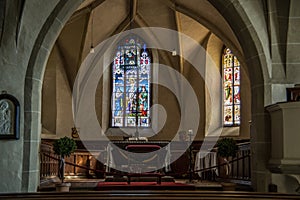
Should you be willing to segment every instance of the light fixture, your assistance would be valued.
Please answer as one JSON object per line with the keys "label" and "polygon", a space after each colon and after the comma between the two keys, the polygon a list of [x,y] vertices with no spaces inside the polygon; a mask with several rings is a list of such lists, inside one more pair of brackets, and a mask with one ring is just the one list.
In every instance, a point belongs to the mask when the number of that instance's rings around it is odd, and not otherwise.
{"label": "light fixture", "polygon": [[93,45],[91,45],[90,49],[90,53],[94,53],[95,51]]}
{"label": "light fixture", "polygon": [[172,56],[176,56],[177,54],[176,50],[174,48],[172,51]]}
{"label": "light fixture", "polygon": [[90,53],[94,53],[95,52],[93,44],[93,28],[94,24],[93,15],[93,10],[91,10],[91,21],[92,19],[91,24],[91,40]]}

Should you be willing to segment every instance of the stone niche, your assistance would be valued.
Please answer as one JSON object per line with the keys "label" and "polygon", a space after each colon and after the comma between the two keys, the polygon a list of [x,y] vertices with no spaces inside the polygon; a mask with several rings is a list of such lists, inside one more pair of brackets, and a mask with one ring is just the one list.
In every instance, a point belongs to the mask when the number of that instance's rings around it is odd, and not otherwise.
{"label": "stone niche", "polygon": [[296,102],[291,102],[277,103],[266,108],[270,114],[271,120],[271,158],[269,161],[269,168],[273,173],[292,174],[300,174],[300,119],[300,101]]}

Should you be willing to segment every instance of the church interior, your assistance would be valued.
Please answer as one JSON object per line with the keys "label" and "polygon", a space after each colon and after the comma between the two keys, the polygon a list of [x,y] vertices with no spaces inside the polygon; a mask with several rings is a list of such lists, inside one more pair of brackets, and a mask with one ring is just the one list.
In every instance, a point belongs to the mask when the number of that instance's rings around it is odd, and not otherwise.
{"label": "church interior", "polygon": [[[237,189],[255,194],[259,193],[279,195],[286,194],[288,198],[299,198],[300,189],[300,152],[298,147],[300,123],[300,61],[298,56],[300,40],[298,32],[300,20],[299,1],[259,0],[246,1],[238,0],[76,0],[69,1],[55,0],[48,1],[0,0],[0,147],[1,153],[0,180],[0,195],[23,193],[47,192],[53,182],[61,179],[78,186],[97,182],[99,190],[127,190],[136,192],[140,183],[154,180],[155,184],[150,187],[153,195],[159,190],[168,189],[168,181],[181,184],[182,188],[173,185],[175,191],[193,191],[196,199],[198,190],[222,190],[221,183],[229,180]],[[65,157],[55,155],[54,143],[66,137],[75,142],[77,148]],[[230,159],[222,157],[220,144],[222,140],[233,141],[235,147],[225,147],[225,152],[232,148],[236,148]],[[126,187],[104,184],[111,181],[122,182]],[[61,157],[65,166],[61,172]],[[205,187],[205,183],[217,186]]]}

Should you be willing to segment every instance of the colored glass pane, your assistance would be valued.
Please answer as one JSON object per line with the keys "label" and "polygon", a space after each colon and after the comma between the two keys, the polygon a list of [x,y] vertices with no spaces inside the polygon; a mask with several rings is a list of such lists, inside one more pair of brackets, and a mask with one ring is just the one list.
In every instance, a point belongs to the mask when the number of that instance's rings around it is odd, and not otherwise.
{"label": "colored glass pane", "polygon": [[225,48],[223,54],[222,63],[223,61],[222,67],[223,65],[223,104],[224,108],[223,109],[224,115],[223,119],[224,125],[229,126],[236,125],[240,125],[240,107],[241,102],[240,95],[240,63],[229,48]]}
{"label": "colored glass pane", "polygon": [[227,125],[232,125],[233,117],[232,106],[224,106],[224,124]]}

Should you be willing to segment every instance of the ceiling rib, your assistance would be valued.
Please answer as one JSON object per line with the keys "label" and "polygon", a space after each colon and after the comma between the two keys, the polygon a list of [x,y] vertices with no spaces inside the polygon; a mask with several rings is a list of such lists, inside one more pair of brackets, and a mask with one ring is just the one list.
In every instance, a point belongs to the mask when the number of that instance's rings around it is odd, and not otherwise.
{"label": "ceiling rib", "polygon": [[110,36],[112,36],[116,34],[120,33],[124,31],[129,27],[130,23],[130,16],[128,15],[117,27],[112,33]]}
{"label": "ceiling rib", "polygon": [[[84,29],[81,40],[81,46],[79,52],[79,57],[78,62],[76,68],[77,72],[78,72],[82,62],[85,44],[87,37],[88,30],[89,24],[89,20],[92,15],[93,18],[92,13],[91,11],[88,16],[86,16],[85,24],[84,25]],[[93,34],[92,32],[91,34]]]}
{"label": "ceiling rib", "polygon": [[[56,42],[57,49],[62,62],[64,66],[65,66],[69,66],[69,62],[68,64],[64,51],[62,50],[62,46],[59,40],[59,38]],[[65,67],[64,68],[64,70],[67,75],[68,83],[68,87],[69,85],[70,90],[72,90],[72,86],[71,88],[72,82],[71,77],[68,75],[69,73],[67,68]]]}
{"label": "ceiling rib", "polygon": [[78,18],[85,14],[86,14],[90,12],[94,9],[99,6],[107,0],[96,0],[87,6],[75,12],[70,19],[71,20],[68,20],[67,24],[71,23]]}
{"label": "ceiling rib", "polygon": [[137,4],[138,0],[131,0],[132,3],[132,7],[130,8],[131,10],[131,20],[132,22],[135,18],[137,14]]}
{"label": "ceiling rib", "polygon": [[241,49],[240,47],[235,45],[232,39],[229,38],[220,28],[220,26],[218,26],[212,23],[207,19],[202,16],[198,15],[191,9],[179,4],[176,4],[176,10],[181,13],[193,19],[205,27],[209,30],[213,30],[213,34],[222,39],[225,44],[231,48],[229,49],[235,50],[237,56],[238,55],[243,55],[241,51],[239,50]]}
{"label": "ceiling rib", "polygon": [[[183,69],[184,70],[183,68],[184,64],[183,62],[184,62],[182,55],[182,50],[181,46],[182,48],[181,38],[182,37],[178,36],[178,47],[179,47],[177,51],[178,51],[180,52],[176,52],[180,54],[179,59],[180,73],[184,74],[183,73]],[[181,22],[180,15],[179,13],[175,11],[175,21],[177,29],[177,31],[181,33],[182,31]]]}

